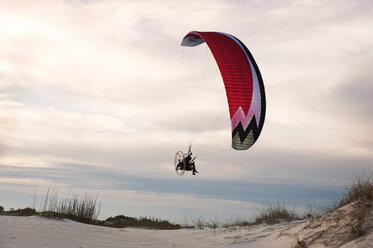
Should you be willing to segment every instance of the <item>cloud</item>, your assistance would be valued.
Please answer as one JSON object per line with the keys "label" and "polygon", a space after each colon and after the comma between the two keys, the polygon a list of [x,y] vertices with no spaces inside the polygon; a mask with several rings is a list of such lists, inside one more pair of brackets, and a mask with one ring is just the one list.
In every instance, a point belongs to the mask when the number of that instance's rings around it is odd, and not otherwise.
{"label": "cloud", "polygon": [[341,84],[336,85],[336,87],[331,91],[331,95],[341,107],[337,109],[338,114],[342,115],[342,108],[344,113],[345,118],[365,120],[367,123],[372,121],[372,116],[367,114],[373,112],[373,101],[371,96],[373,95],[373,76],[370,70],[366,69],[354,71],[351,75],[346,75],[347,78],[343,80]]}

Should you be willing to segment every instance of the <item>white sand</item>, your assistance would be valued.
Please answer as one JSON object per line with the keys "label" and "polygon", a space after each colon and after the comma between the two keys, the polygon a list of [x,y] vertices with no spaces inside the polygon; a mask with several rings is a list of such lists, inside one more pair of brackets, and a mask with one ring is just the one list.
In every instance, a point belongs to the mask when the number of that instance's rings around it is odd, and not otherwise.
{"label": "white sand", "polygon": [[[359,247],[373,247],[373,212],[372,205],[353,203],[349,205],[316,219],[290,222],[273,225],[261,225],[246,227],[223,228],[215,230],[208,229],[153,230],[129,228],[118,229],[84,224],[68,220],[58,220],[35,216],[30,217],[0,216],[0,248],[35,248],[46,247],[61,248],[126,247],[215,247],[264,247],[268,248],[297,247],[309,247],[313,248],[332,247],[354,248]],[[367,214],[363,220],[358,218],[357,213],[364,210]],[[356,233],[355,229],[360,226],[362,232]]]}
{"label": "white sand", "polygon": [[291,242],[290,237],[285,237],[277,238],[275,230],[284,229],[288,225],[275,225],[271,226],[261,225],[253,227],[230,229],[219,229],[215,231],[208,229],[203,230],[197,229],[163,230],[153,230],[129,228],[119,229],[83,224],[68,220],[55,220],[36,216],[28,217],[0,216],[0,248],[13,248],[17,247],[38,248],[43,247],[64,248],[75,247],[73,248],[110,247],[252,247],[284,247],[288,247]]}

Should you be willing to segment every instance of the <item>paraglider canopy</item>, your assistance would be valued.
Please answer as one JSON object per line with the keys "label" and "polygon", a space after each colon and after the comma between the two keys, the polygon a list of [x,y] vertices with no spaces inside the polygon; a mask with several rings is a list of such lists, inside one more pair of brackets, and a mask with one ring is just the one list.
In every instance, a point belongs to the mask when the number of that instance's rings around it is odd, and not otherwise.
{"label": "paraglider canopy", "polygon": [[228,101],[232,132],[232,147],[237,150],[245,150],[251,147],[255,143],[259,136],[263,127],[266,107],[264,85],[259,69],[252,55],[245,45],[237,38],[229,34],[218,32],[204,32],[192,31],[187,34],[182,41],[181,46],[194,47],[206,42],[212,53],[218,65],[224,84]]}

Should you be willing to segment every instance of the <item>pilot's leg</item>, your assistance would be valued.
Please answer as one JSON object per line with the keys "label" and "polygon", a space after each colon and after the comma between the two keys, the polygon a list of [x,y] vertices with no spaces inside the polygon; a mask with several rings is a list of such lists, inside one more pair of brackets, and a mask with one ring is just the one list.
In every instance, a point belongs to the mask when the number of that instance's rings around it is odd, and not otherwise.
{"label": "pilot's leg", "polygon": [[193,161],[192,167],[193,173],[191,174],[195,175],[195,173],[199,173],[198,172],[195,167],[195,163]]}

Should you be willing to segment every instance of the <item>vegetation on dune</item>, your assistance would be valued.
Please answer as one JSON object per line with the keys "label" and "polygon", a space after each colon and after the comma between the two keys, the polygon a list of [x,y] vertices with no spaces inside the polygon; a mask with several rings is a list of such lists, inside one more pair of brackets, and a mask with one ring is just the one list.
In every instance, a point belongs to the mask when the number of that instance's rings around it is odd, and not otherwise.
{"label": "vegetation on dune", "polygon": [[34,208],[12,209],[5,211],[4,207],[0,206],[0,215],[8,215],[27,216],[38,215],[53,218],[65,218],[85,223],[105,226],[118,228],[129,227],[137,227],[155,229],[174,229],[194,227],[200,229],[207,228],[214,229],[222,227],[229,228],[236,226],[247,226],[260,224],[264,223],[269,224],[274,224],[283,221],[290,221],[316,217],[354,202],[367,203],[373,200],[373,176],[363,176],[354,180],[350,185],[346,186],[344,193],[340,199],[333,202],[329,208],[322,210],[311,210],[302,217],[298,216],[295,212],[295,209],[290,209],[286,207],[284,203],[269,203],[262,209],[258,209],[258,215],[252,220],[250,220],[238,217],[229,222],[223,223],[217,218],[205,221],[203,217],[193,217],[189,216],[189,219],[185,218],[186,224],[182,225],[177,224],[164,220],[148,217],[141,217],[137,218],[120,215],[106,219],[104,222],[97,219],[100,211],[100,204],[98,202],[98,196],[86,195],[80,198],[75,195],[59,200],[57,191],[49,188],[45,197],[41,204],[41,211],[37,212]]}
{"label": "vegetation on dune", "polygon": [[237,217],[230,221],[226,222],[221,222],[218,218],[206,220],[202,217],[193,217],[189,216],[189,219],[185,221],[187,223],[186,226],[191,227],[202,229],[206,228],[215,229],[223,227],[224,228],[239,227],[255,225],[262,224],[273,224],[278,223],[282,221],[289,221],[302,219],[297,215],[295,214],[295,210],[290,210],[283,204],[278,203],[274,204],[269,203],[262,209],[258,209],[259,213],[253,220]]}
{"label": "vegetation on dune", "polygon": [[106,218],[107,219],[99,224],[106,226],[119,228],[128,227],[143,227],[151,229],[165,229],[169,230],[174,229],[180,229],[181,227],[179,224],[171,223],[168,221],[150,217],[151,218],[145,217],[135,218],[122,215],[118,215],[120,216]]}
{"label": "vegetation on dune", "polygon": [[11,208],[10,210],[6,211],[5,212],[4,207],[0,206],[0,215],[4,215],[19,216],[32,216],[37,214],[36,210],[32,208],[26,207],[28,208],[19,209],[15,209]]}
{"label": "vegetation on dune", "polygon": [[265,209],[259,209],[259,215],[255,218],[254,223],[255,224],[262,224],[260,223],[273,224],[278,223],[281,221],[287,221],[298,220],[301,218],[295,213],[295,209],[291,210],[288,209],[285,205],[286,204],[275,203],[277,204],[268,204],[263,208]]}
{"label": "vegetation on dune", "polygon": [[358,201],[372,201],[373,199],[373,179],[372,175],[368,176],[364,176],[356,178],[351,184],[346,187],[343,195],[341,199],[337,202],[336,207],[337,208],[341,207],[353,202]]}
{"label": "vegetation on dune", "polygon": [[[291,221],[318,217],[322,215],[333,211],[339,208],[354,202],[360,202],[360,204],[369,204],[370,201],[373,201],[373,176],[362,176],[355,179],[351,184],[347,185],[341,198],[333,202],[331,202],[329,207],[325,208],[319,207],[315,207],[308,210],[304,216],[297,215],[294,209],[287,208],[284,203],[269,203],[262,209],[258,209],[258,215],[252,220],[238,217],[230,222],[222,223],[220,221],[212,220],[205,221],[203,217],[189,217],[188,225],[201,229],[206,228],[210,228],[214,229],[220,227],[230,228],[236,226],[247,226],[260,224],[264,223],[269,224],[274,224],[283,221]],[[364,216],[360,216],[362,220]],[[364,214],[363,210],[362,214]]]}
{"label": "vegetation on dune", "polygon": [[69,219],[83,223],[120,228],[127,227],[137,227],[155,229],[178,229],[182,226],[170,222],[166,220],[163,220],[150,217],[143,217],[137,218],[120,215],[115,217],[111,217],[103,221],[98,220],[98,216],[100,211],[100,203],[98,203],[98,195],[94,196],[87,194],[83,197],[79,197],[73,193],[70,197],[59,198],[58,192],[53,188],[49,187],[45,196],[40,205],[40,211],[37,211],[33,208],[27,208],[14,210],[4,211],[4,207],[0,206],[0,215],[28,216],[37,215],[48,218]]}
{"label": "vegetation on dune", "polygon": [[57,190],[48,188],[48,190],[43,202],[42,210],[40,214],[41,216],[59,218],[65,218],[70,219],[84,223],[95,224],[99,222],[97,219],[100,211],[100,204],[97,204],[98,195],[94,196],[86,194],[84,197],[79,197],[75,194],[70,197],[59,199]]}
{"label": "vegetation on dune", "polygon": [[244,219],[240,217],[237,217],[231,220],[231,221],[224,224],[223,223],[222,227],[230,228],[228,227],[237,226],[242,227],[252,225],[253,223],[252,221],[245,219]]}
{"label": "vegetation on dune", "polygon": [[351,203],[356,202],[364,204],[370,204],[373,199],[373,179],[372,175],[368,176],[364,174],[363,176],[357,177],[349,184],[345,188],[343,193],[341,197],[336,200],[329,202],[329,206],[323,208],[321,207],[314,207],[309,210],[306,217],[319,217],[324,214],[332,212],[337,209],[341,207],[345,206]]}
{"label": "vegetation on dune", "polygon": [[26,207],[28,208],[19,209],[15,210],[11,209],[8,211],[5,212],[11,215],[24,216],[32,216],[36,214],[36,210],[32,208]]}

